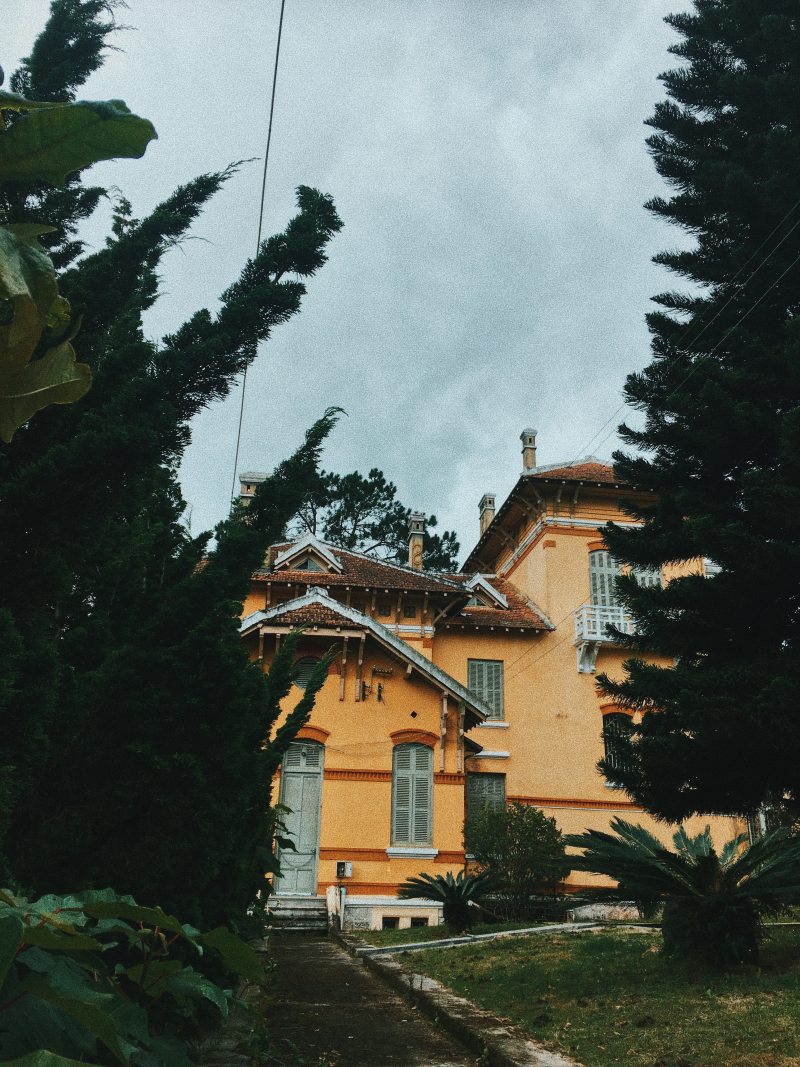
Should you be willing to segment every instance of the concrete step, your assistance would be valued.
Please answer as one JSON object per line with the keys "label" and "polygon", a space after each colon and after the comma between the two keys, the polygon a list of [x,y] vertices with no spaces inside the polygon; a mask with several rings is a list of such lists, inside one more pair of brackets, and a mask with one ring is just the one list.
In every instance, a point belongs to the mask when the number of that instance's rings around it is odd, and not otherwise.
{"label": "concrete step", "polygon": [[276,896],[270,901],[271,925],[276,931],[291,932],[302,932],[323,931],[327,929],[327,909],[325,897],[293,896]]}

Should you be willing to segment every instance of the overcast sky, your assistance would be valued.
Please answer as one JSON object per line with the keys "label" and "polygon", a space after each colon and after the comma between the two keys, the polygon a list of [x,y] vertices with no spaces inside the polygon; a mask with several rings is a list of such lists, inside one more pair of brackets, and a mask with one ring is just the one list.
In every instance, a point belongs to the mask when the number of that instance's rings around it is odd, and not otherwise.
{"label": "overcast sky", "polygon": [[[286,0],[265,215],[265,235],[282,229],[294,210],[294,187],[305,183],[332,194],[345,226],[329,247],[330,261],[310,283],[302,312],[263,347],[248,379],[239,469],[270,469],[300,443],[304,429],[331,404],[349,412],[331,436],[323,465],[338,472],[379,466],[397,485],[403,503],[438,515],[441,526],[456,530],[466,551],[477,537],[479,497],[489,490],[504,499],[521,468],[519,433],[526,425],[539,429],[539,463],[571,459],[590,450],[607,458],[617,442],[611,427],[595,436],[620,403],[625,374],[650,360],[644,316],[652,295],[675,284],[649,257],[681,236],[645,212],[643,202],[663,190],[646,150],[644,120],[664,93],[656,75],[677,63],[666,51],[676,36],[662,21],[665,13],[690,6],[686,0]],[[131,27],[82,95],[88,99],[120,98],[153,121],[160,135],[141,160],[107,162],[94,168],[93,180],[121,187],[139,217],[192,176],[246,157],[263,156],[280,0],[130,0],[120,19]],[[163,271],[163,297],[146,321],[151,337],[171,331],[197,307],[212,307],[255,246],[261,169],[257,162],[243,168],[208,208],[192,232],[199,238],[168,254]],[[239,392],[199,416],[180,476],[196,533],[216,523],[227,510],[233,472]],[[5,10],[2,63],[8,73],[26,53],[47,14],[48,0],[26,0]],[[100,244],[107,220],[102,215],[88,232]]]}

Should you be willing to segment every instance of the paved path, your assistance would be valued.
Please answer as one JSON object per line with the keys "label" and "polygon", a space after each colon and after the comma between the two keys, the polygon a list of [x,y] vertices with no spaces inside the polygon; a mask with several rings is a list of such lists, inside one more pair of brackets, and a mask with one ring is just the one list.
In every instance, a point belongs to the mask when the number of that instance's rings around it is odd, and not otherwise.
{"label": "paved path", "polygon": [[309,1067],[321,1064],[342,1067],[471,1067],[479,1062],[447,1034],[441,1031],[422,1014],[333,942],[305,935],[273,935],[270,944],[271,953],[277,964],[276,995],[267,1012],[271,1036],[276,1040],[292,1044]]}

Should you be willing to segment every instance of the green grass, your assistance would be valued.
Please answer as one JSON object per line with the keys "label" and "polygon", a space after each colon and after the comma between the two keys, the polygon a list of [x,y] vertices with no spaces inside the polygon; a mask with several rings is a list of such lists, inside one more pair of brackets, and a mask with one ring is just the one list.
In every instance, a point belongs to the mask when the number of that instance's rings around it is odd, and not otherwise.
{"label": "green grass", "polygon": [[450,949],[427,949],[404,958],[406,966],[428,975],[501,1016],[508,1017],[551,1048],[573,1056],[588,1067],[800,1067],[800,928],[778,928],[763,946],[761,965],[722,974],[664,958],[659,951],[660,934],[620,930],[531,936]]}
{"label": "green grass", "polygon": [[[434,941],[461,935],[454,934],[444,925],[398,929],[376,930],[345,930],[346,936],[356,938],[375,946],[403,944],[415,942]],[[531,921],[518,921],[494,924],[475,924],[468,932],[472,935],[527,928],[544,924]]]}

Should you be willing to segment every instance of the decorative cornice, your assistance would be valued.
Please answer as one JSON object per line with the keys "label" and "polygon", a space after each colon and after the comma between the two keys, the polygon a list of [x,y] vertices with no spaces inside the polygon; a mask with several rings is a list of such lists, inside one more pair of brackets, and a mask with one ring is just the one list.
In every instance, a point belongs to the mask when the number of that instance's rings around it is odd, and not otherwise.
{"label": "decorative cornice", "polygon": [[324,745],[330,735],[330,731],[323,728],[307,724],[300,729],[296,735],[296,740],[312,740],[320,743]]}
{"label": "decorative cornice", "polygon": [[323,777],[327,780],[368,781],[391,781],[392,777],[391,771],[387,770],[350,769],[338,768],[325,768]]}
{"label": "decorative cornice", "polygon": [[360,848],[346,847],[342,848],[330,847],[320,847],[319,852],[319,859],[325,860],[378,861],[386,861],[386,848]]}
{"label": "decorative cornice", "polygon": [[457,772],[434,772],[434,783],[444,785],[457,785],[464,786],[466,778],[465,774]]}
{"label": "decorative cornice", "polygon": [[400,744],[415,743],[433,748],[439,739],[436,734],[428,731],[417,729],[404,729],[390,733],[390,738],[394,747]]}

